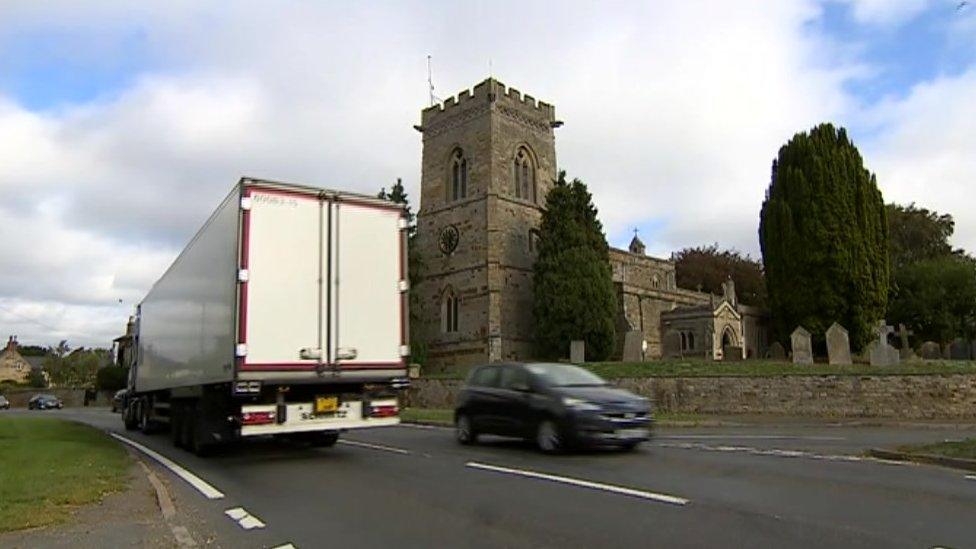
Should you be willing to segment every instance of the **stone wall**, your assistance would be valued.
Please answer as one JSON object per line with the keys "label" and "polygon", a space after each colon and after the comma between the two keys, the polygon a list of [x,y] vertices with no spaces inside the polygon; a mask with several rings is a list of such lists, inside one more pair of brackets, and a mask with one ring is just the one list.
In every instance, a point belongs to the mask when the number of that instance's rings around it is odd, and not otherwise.
{"label": "stone wall", "polygon": [[[976,375],[955,374],[951,375],[802,375],[759,377],[723,377],[631,378],[616,380],[616,385],[653,399],[657,411],[675,413],[733,414],[760,414],[836,418],[948,419],[976,419]],[[459,380],[415,379],[408,395],[408,404],[416,407],[453,408],[457,392],[463,382]]]}

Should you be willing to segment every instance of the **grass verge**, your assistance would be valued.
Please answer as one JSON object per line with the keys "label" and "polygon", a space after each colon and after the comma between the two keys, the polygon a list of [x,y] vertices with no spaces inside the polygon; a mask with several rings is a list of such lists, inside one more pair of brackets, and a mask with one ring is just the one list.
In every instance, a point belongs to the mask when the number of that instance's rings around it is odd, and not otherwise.
{"label": "grass verge", "polygon": [[919,445],[908,445],[899,447],[897,451],[912,454],[919,454],[943,456],[952,458],[976,460],[976,438],[969,438],[958,441],[948,441],[936,443]]}
{"label": "grass verge", "polygon": [[[795,365],[790,362],[767,360],[750,360],[738,362],[726,362],[701,359],[668,359],[634,363],[620,362],[586,363],[582,366],[607,379],[631,378],[739,376],[761,377],[790,375],[803,376],[832,375],[920,375],[943,374],[976,374],[976,361],[928,361],[916,360],[889,367],[874,367],[868,364],[834,365],[819,363],[812,365]],[[455,372],[425,372],[422,377],[434,379],[461,379],[465,375]]]}
{"label": "grass verge", "polygon": [[67,518],[71,507],[97,501],[107,494],[125,488],[129,457],[120,445],[101,432],[89,426],[52,418],[0,418],[0,532],[37,527],[61,522]]}
{"label": "grass verge", "polygon": [[[448,426],[453,426],[453,409],[429,408],[406,408],[401,411],[401,420],[407,422],[414,422],[436,424]],[[654,413],[655,421],[667,423],[673,422],[690,423],[699,423],[708,419],[708,416],[699,414],[683,413],[677,413],[673,414],[665,413]]]}

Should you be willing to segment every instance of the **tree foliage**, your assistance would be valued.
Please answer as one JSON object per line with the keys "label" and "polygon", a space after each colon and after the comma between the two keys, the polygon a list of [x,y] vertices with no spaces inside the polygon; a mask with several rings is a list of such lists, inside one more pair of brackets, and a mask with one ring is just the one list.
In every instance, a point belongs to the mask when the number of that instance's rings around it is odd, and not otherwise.
{"label": "tree foliage", "polygon": [[70,387],[77,388],[94,386],[98,369],[108,362],[108,352],[104,349],[88,349],[80,348],[70,351],[64,340],[56,347],[51,347],[43,362],[43,368],[48,374],[51,385],[59,387]]}
{"label": "tree foliage", "polygon": [[893,274],[894,283],[893,294],[889,308],[889,318],[891,322],[902,323],[912,328],[917,341],[928,340],[945,342],[959,336],[971,336],[976,330],[976,262],[971,258],[947,254],[940,257],[924,259],[898,267]]}
{"label": "tree foliage", "polygon": [[951,215],[943,214],[918,207],[913,203],[907,206],[895,204],[886,205],[889,233],[891,267],[896,271],[901,267],[920,261],[948,256],[953,253],[949,240],[954,231],[954,221]]}
{"label": "tree foliage", "polygon": [[122,366],[110,365],[97,370],[95,384],[96,388],[100,390],[111,391],[115,391],[127,387],[129,369]]}
{"label": "tree foliage", "polygon": [[849,329],[852,346],[860,348],[870,339],[872,325],[884,316],[888,295],[889,272],[887,215],[875,176],[864,168],[862,158],[843,128],[836,129],[830,124],[821,124],[807,133],[798,133],[780,150],[772,166],[771,181],[762,207],[759,233],[774,329],[783,342],[797,325],[803,325],[821,341],[825,331],[835,320]]}
{"label": "tree foliage", "polygon": [[762,267],[759,262],[735,250],[719,250],[717,243],[712,245],[683,249],[674,254],[677,287],[693,289],[720,295],[722,291],[722,285],[729,277],[734,281],[738,298],[744,305],[765,306],[767,301],[765,283]]}
{"label": "tree foliage", "polygon": [[40,369],[32,368],[28,375],[27,383],[30,387],[35,388],[45,388],[47,385],[47,381],[43,373]]}
{"label": "tree foliage", "polygon": [[538,245],[538,254],[534,269],[534,294],[533,311],[535,319],[538,350],[540,356],[548,358],[566,357],[572,340],[584,340],[587,360],[605,360],[614,350],[616,301],[608,255],[609,248],[590,195],[585,184],[576,178],[568,184],[562,171],[547,197],[546,209],[542,216]]}

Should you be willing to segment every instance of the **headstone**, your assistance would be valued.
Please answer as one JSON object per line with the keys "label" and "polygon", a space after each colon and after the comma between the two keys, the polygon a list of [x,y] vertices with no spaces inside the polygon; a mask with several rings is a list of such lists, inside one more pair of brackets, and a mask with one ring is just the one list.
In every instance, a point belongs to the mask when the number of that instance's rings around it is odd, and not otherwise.
{"label": "headstone", "polygon": [[581,364],[585,362],[585,342],[581,340],[574,340],[571,342],[570,355],[570,362],[576,364]]}
{"label": "headstone", "polygon": [[869,357],[871,366],[890,366],[899,364],[900,358],[898,350],[888,343],[888,337],[894,330],[892,326],[887,325],[882,319],[875,328],[875,332],[877,339],[871,346],[869,350]]}
{"label": "headstone", "polygon": [[906,328],[905,324],[900,323],[898,333],[900,340],[900,347],[899,351],[901,360],[906,360],[915,358],[915,354],[910,344],[909,337],[910,336],[914,335],[914,332]]}
{"label": "headstone", "polygon": [[664,345],[664,354],[666,358],[676,358],[681,357],[680,338],[680,333],[673,330],[671,330],[665,333],[663,345]]}
{"label": "headstone", "polygon": [[639,331],[629,331],[625,333],[622,360],[625,362],[639,362],[643,361],[642,346],[644,342],[644,334]]}
{"label": "headstone", "polygon": [[766,353],[766,358],[773,360],[784,361],[786,358],[786,353],[784,347],[778,342],[774,342],[769,348]]}
{"label": "headstone", "polygon": [[950,350],[951,346],[951,343],[943,343],[942,346],[942,359],[947,360],[951,359],[951,354]]}
{"label": "headstone", "polygon": [[743,360],[742,355],[743,351],[741,346],[724,346],[723,349],[723,361],[737,362]]}
{"label": "headstone", "polygon": [[965,340],[961,338],[956,338],[950,345],[950,360],[970,360],[970,344]]}
{"label": "headstone", "polygon": [[848,365],[852,364],[848,331],[835,321],[826,332],[826,340],[829,364],[834,365]]}
{"label": "headstone", "polygon": [[921,357],[924,359],[933,360],[938,360],[942,358],[942,353],[941,346],[937,343],[933,341],[925,341],[920,348]]}
{"label": "headstone", "polygon": [[791,346],[793,355],[792,362],[795,364],[813,364],[813,358],[810,332],[801,326],[799,326],[791,333]]}

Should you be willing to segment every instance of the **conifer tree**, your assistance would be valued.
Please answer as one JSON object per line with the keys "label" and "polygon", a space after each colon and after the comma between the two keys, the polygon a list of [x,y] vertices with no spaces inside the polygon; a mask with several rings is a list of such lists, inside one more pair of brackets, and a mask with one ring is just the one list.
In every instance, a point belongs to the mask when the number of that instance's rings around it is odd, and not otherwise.
{"label": "conifer tree", "polygon": [[871,337],[873,324],[884,317],[889,285],[888,228],[885,207],[875,177],[864,168],[862,158],[843,128],[836,129],[830,124],[821,124],[810,131],[796,134],[779,152],[773,163],[771,181],[762,207],[759,234],[771,311],[777,338],[783,342],[797,325],[802,325],[822,341],[825,331],[835,320],[849,329],[852,346],[862,348]]}
{"label": "conifer tree", "polygon": [[614,350],[616,301],[608,255],[609,249],[590,194],[582,181],[575,179],[570,183],[566,183],[565,172],[560,172],[558,180],[547,195],[546,210],[543,214],[539,233],[538,254],[534,269],[534,296],[533,311],[536,323],[536,337],[540,356],[547,358],[567,357],[571,340],[585,340],[586,359],[590,361],[607,359]]}

